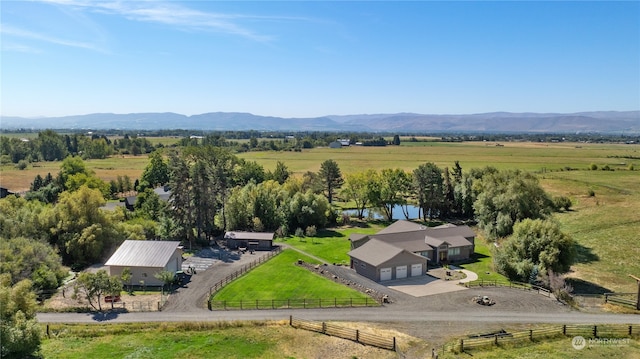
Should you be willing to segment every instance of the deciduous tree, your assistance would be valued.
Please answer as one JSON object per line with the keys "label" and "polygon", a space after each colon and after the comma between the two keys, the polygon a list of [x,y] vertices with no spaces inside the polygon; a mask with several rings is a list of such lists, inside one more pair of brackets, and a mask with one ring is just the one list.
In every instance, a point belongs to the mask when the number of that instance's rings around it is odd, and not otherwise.
{"label": "deciduous tree", "polygon": [[42,333],[35,316],[37,306],[34,293],[31,287],[31,281],[27,280],[23,280],[11,286],[11,281],[8,274],[4,274],[0,276],[0,357],[5,358],[29,358],[38,351],[40,346]]}
{"label": "deciduous tree", "polygon": [[474,204],[474,208],[479,227],[483,229],[489,237],[493,239],[510,235],[516,222],[529,218],[534,219],[546,218],[551,212],[553,204],[550,198],[539,184],[537,178],[530,174],[517,170],[515,171],[504,171],[487,173],[483,175],[479,185],[479,193]]}
{"label": "deciduous tree", "polygon": [[153,188],[159,185],[166,185],[169,181],[169,170],[168,163],[164,159],[160,151],[156,150],[149,155],[149,162],[145,168],[141,177],[142,181],[146,183]]}
{"label": "deciduous tree", "polygon": [[552,271],[556,273],[564,273],[568,271],[575,257],[575,243],[572,238],[562,232],[557,223],[550,220],[534,219],[525,219],[515,224],[511,236],[500,244],[495,251],[494,262],[498,271],[511,279],[528,282],[534,269],[541,273]]}
{"label": "deciduous tree", "polygon": [[376,181],[378,177],[377,171],[370,169],[365,171],[349,174],[345,176],[345,182],[342,188],[341,193],[344,199],[355,202],[358,218],[363,218],[364,211],[370,204],[375,197],[377,197],[377,183]]}
{"label": "deciduous tree", "polygon": [[100,270],[95,273],[87,272],[83,272],[79,274],[74,285],[74,297],[77,298],[79,297],[88,301],[88,302],[95,310],[102,311],[101,302],[105,295],[118,295],[122,289],[122,281],[120,277],[114,276],[109,276],[105,270]]}

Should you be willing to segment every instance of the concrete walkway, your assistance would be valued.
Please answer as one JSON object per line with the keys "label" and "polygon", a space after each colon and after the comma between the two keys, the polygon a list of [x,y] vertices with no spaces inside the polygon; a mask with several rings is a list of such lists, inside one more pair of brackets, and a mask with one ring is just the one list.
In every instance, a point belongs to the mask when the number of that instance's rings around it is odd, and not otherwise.
{"label": "concrete walkway", "polygon": [[428,275],[384,282],[384,284],[390,288],[410,295],[414,297],[421,297],[438,294],[459,291],[469,289],[459,284],[473,281],[478,279],[477,274],[471,271],[451,266],[451,270],[462,271],[466,276],[466,278],[459,280],[444,280]]}

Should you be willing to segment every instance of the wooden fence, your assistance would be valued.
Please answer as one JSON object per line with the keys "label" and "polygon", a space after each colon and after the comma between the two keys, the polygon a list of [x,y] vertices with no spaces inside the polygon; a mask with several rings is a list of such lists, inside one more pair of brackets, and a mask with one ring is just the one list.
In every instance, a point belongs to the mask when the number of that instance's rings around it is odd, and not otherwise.
{"label": "wooden fence", "polygon": [[[113,303],[113,309],[124,309],[130,312],[142,312],[161,311],[163,307],[167,300],[167,295],[162,295],[159,301],[154,300],[146,301],[119,301]],[[102,305],[103,310],[111,310],[111,303],[106,303]]]}
{"label": "wooden fence", "polygon": [[291,316],[290,317],[289,325],[295,328],[321,333],[326,335],[333,336],[353,341],[364,345],[373,346],[384,349],[396,351],[396,337],[385,337],[368,333],[355,329],[343,327],[332,323],[320,322],[298,319]]}
{"label": "wooden fence", "polygon": [[514,282],[505,282],[494,280],[477,280],[475,281],[463,283],[464,286],[468,288],[477,287],[505,287],[524,290],[538,292],[536,293],[550,297],[551,293],[548,289],[538,286],[524,283]]}
{"label": "wooden fence", "polygon": [[233,273],[227,276],[223,279],[216,283],[211,287],[210,286],[209,295],[210,297],[215,293],[221,289],[227,284],[232,281],[245,274],[259,265],[265,262],[281,252],[281,247],[276,247],[272,251],[265,256],[262,256],[248,264],[245,265]]}
{"label": "wooden fence", "polygon": [[504,332],[490,333],[464,338],[445,346],[450,350],[456,352],[464,352],[465,350],[520,341],[533,341],[547,338],[563,336],[575,336],[579,335],[588,338],[598,338],[600,337],[613,338],[631,337],[640,335],[640,327],[636,326],[619,324],[620,325],[561,325],[510,333]]}
{"label": "wooden fence", "polygon": [[605,303],[610,303],[629,307],[640,310],[640,298],[632,299],[637,294],[633,293],[604,293],[604,299]]}
{"label": "wooden fence", "polygon": [[380,302],[372,298],[367,297],[363,298],[326,298],[288,299],[251,300],[229,301],[219,301],[209,300],[209,310],[229,310],[238,309],[242,310],[251,309],[304,309],[327,308],[362,307],[366,307],[381,306]]}

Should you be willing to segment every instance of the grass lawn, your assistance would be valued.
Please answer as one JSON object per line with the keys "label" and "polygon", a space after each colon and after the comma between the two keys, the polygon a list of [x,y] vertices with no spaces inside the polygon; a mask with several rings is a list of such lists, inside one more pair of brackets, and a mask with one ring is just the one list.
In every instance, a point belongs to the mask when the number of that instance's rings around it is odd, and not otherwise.
{"label": "grass lawn", "polygon": [[296,299],[362,298],[369,298],[367,295],[327,279],[295,264],[299,258],[309,263],[317,263],[316,261],[290,249],[284,251],[240,278],[234,281],[215,294],[213,300],[220,301],[241,301]]}
{"label": "grass lawn", "polygon": [[458,265],[459,267],[475,272],[478,276],[478,280],[508,282],[508,279],[504,276],[496,272],[493,268],[493,261],[490,248],[491,244],[487,244],[481,236],[477,236],[475,242],[475,253],[473,257],[474,261],[464,264]]}
{"label": "grass lawn", "polygon": [[349,264],[349,257],[347,254],[350,250],[350,245],[349,236],[353,233],[373,234],[384,228],[384,224],[372,223],[366,223],[358,226],[350,227],[343,227],[339,229],[331,229],[319,230],[315,237],[290,237],[283,240],[279,238],[276,242],[284,243],[320,258],[331,264]]}

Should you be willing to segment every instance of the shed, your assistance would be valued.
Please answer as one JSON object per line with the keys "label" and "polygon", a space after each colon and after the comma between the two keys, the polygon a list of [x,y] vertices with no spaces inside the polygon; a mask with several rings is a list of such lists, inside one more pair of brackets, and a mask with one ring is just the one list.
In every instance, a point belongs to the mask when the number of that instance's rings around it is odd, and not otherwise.
{"label": "shed", "polygon": [[179,241],[157,241],[135,240],[126,240],[121,245],[105,264],[109,269],[110,275],[120,276],[125,268],[129,268],[132,274],[131,283],[136,284],[143,280],[146,286],[159,286],[164,285],[162,281],[155,278],[154,274],[166,270],[174,273],[180,271],[182,266],[182,256],[183,252]]}
{"label": "shed", "polygon": [[224,237],[228,247],[233,249],[244,248],[251,250],[271,250],[273,246],[273,241],[275,233],[271,232],[252,232],[230,231],[231,232],[226,232]]}

